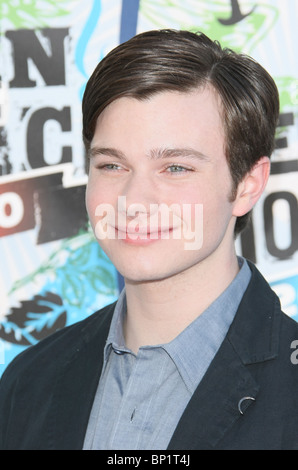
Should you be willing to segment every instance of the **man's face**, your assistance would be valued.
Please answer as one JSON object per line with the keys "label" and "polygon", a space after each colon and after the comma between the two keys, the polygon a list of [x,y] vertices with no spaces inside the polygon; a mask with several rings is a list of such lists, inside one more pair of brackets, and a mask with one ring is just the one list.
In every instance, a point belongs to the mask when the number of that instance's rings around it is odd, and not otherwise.
{"label": "man's face", "polygon": [[118,270],[129,281],[150,281],[159,280],[194,270],[199,264],[219,260],[232,247],[235,218],[233,212],[234,203],[228,201],[233,184],[224,152],[224,135],[219,108],[219,99],[212,89],[206,88],[190,93],[164,92],[142,101],[131,98],[120,98],[109,105],[99,116],[91,146],[90,168],[86,196],[87,209],[92,226],[101,246]]}

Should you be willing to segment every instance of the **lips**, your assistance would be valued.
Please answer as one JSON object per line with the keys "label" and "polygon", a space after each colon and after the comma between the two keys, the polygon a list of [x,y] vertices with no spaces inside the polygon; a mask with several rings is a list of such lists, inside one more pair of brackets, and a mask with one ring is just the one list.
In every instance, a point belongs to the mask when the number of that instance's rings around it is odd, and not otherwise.
{"label": "lips", "polygon": [[127,227],[122,227],[118,226],[120,227],[115,227],[115,229],[118,234],[118,238],[123,239],[128,239],[135,240],[140,239],[147,240],[153,240],[169,238],[170,233],[173,231],[173,228],[154,228],[145,226],[140,228],[139,226],[134,229]]}

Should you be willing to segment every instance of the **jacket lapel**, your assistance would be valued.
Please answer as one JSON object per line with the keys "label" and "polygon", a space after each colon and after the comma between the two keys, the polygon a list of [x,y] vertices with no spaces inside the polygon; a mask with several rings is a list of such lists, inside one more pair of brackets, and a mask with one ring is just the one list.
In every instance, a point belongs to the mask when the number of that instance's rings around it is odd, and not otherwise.
{"label": "jacket lapel", "polygon": [[254,266],[250,265],[252,272],[252,278],[228,333],[219,350],[185,410],[174,433],[169,445],[168,449],[211,449],[215,447],[233,425],[240,419],[245,419],[245,413],[248,407],[254,406],[254,402],[257,398],[259,385],[249,371],[247,365],[274,359],[277,356],[280,318],[280,304],[278,299],[262,276]]}
{"label": "jacket lapel", "polygon": [[253,400],[249,399],[241,401],[245,397],[256,399],[259,388],[251,375],[238,357],[229,341],[225,340],[216,357],[205,375],[188,405],[178,425],[169,445],[169,449],[209,449],[214,448],[219,441],[237,420],[242,418],[242,413],[244,413],[249,406],[253,404]]}

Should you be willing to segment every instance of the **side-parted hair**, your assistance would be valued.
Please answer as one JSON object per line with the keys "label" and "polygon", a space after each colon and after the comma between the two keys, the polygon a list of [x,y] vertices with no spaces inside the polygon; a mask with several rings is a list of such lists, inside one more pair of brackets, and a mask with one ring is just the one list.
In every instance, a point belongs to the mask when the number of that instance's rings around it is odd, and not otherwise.
{"label": "side-parted hair", "polygon": [[[83,99],[83,140],[88,154],[95,129],[97,118],[110,103],[121,97],[132,97],[140,100],[147,99],[159,92],[168,91],[188,92],[210,84],[220,97],[222,119],[225,135],[225,152],[233,183],[231,201],[235,197],[238,185],[245,175],[249,172],[262,156],[270,157],[274,149],[276,127],[279,115],[279,95],[274,80],[262,66],[249,56],[237,53],[227,48],[222,48],[219,42],[210,40],[205,34],[186,31],[166,30],[155,30],[139,34],[112,50],[96,67],[87,84]],[[247,223],[250,213],[236,219],[235,236],[243,230]]]}

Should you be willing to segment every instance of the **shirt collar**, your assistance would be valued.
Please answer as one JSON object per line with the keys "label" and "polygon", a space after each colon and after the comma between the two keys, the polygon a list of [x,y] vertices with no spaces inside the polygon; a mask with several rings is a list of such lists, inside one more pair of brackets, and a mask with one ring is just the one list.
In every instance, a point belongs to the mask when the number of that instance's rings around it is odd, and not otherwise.
{"label": "shirt collar", "polygon": [[164,346],[165,349],[173,359],[189,391],[193,393],[206,371],[225,337],[234,318],[244,293],[250,280],[251,272],[246,261],[242,258],[238,258],[240,269],[237,275],[232,282],[222,294],[199,316],[184,330],[172,341]]}
{"label": "shirt collar", "polygon": [[[188,390],[193,393],[214,357],[227,333],[236,313],[241,300],[250,280],[251,274],[250,268],[244,258],[238,257],[240,270],[235,278],[223,293],[199,316],[172,341],[166,344],[157,346],[163,348],[169,355],[174,362]],[[122,352],[132,352],[126,348],[123,332],[123,319],[126,312],[126,294],[124,288],[120,295],[115,308],[112,321],[104,352],[104,362],[105,364],[112,348]]]}
{"label": "shirt collar", "polygon": [[115,351],[132,353],[132,351],[127,348],[125,344],[123,329],[124,317],[125,317],[127,308],[126,303],[126,292],[124,287],[118,298],[114,311],[112,319],[108,336],[106,342],[104,350],[104,369],[107,363],[111,350],[114,349]]}

